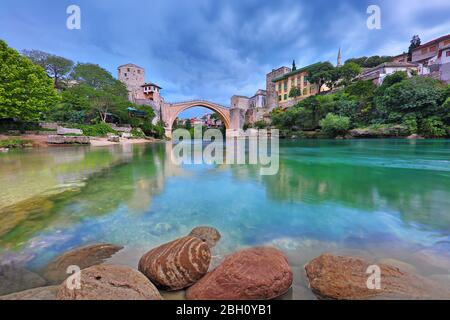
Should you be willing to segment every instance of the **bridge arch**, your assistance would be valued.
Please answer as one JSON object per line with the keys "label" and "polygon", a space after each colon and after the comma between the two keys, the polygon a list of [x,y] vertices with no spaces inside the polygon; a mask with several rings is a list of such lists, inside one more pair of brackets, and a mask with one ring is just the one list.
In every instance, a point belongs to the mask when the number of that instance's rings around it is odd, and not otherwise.
{"label": "bridge arch", "polygon": [[164,107],[163,112],[163,120],[166,125],[165,131],[167,137],[171,137],[172,130],[175,119],[184,111],[194,107],[203,107],[215,112],[218,114],[224,124],[226,129],[231,129],[231,122],[230,109],[228,108],[212,102],[201,100],[192,100],[194,101],[180,102],[181,103],[168,104]]}

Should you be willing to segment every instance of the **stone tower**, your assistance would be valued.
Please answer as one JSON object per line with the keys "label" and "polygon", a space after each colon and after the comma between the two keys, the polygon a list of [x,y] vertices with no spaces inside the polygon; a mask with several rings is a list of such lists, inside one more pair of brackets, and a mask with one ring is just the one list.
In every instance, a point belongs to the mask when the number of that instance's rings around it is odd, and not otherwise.
{"label": "stone tower", "polygon": [[129,94],[129,101],[134,102],[139,99],[144,99],[142,87],[145,83],[145,70],[137,65],[131,64],[126,64],[118,67],[118,79],[125,84],[128,90]]}
{"label": "stone tower", "polygon": [[337,60],[337,67],[341,67],[342,65],[342,61],[341,48],[339,48]]}
{"label": "stone tower", "polygon": [[275,83],[272,82],[272,80],[285,74],[292,71],[291,70],[291,69],[287,67],[284,66],[277,69],[273,69],[271,72],[267,74],[266,79],[266,89],[267,93],[266,98],[266,104],[267,108],[271,110],[277,107],[278,101],[277,89]]}

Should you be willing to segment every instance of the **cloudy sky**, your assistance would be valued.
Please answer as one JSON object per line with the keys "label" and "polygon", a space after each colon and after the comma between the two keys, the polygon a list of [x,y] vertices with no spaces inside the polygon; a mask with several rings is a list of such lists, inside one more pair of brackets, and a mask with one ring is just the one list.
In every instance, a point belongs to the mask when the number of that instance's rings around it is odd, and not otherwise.
{"label": "cloudy sky", "polygon": [[[131,62],[146,68],[147,80],[161,84],[166,100],[172,102],[201,98],[228,105],[232,94],[253,95],[257,89],[265,87],[265,74],[272,69],[284,65],[290,65],[293,59],[301,66],[320,61],[328,60],[335,63],[338,48],[342,47],[343,59],[365,55],[395,55],[407,50],[411,36],[418,33],[424,42],[438,36],[450,33],[450,0],[444,0],[368,0],[318,0],[312,1],[294,0],[59,0],[0,0],[0,38],[16,49],[39,49],[69,58],[75,61],[97,63],[116,75],[118,65]],[[66,8],[72,4],[80,6],[82,15],[82,30],[67,30],[66,25]],[[369,30],[366,25],[367,9],[370,4],[378,5],[381,9],[381,30]]]}

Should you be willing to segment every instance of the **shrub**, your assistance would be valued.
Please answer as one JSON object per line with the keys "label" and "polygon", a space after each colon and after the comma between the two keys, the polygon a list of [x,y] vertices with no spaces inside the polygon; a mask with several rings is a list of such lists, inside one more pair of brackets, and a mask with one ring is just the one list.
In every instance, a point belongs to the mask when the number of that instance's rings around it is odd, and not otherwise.
{"label": "shrub", "polygon": [[112,133],[117,134],[117,132],[111,128],[111,126],[105,123],[97,123],[99,124],[89,125],[75,125],[74,127],[82,130],[84,135],[88,136],[99,137],[103,137],[107,135],[108,133]]}
{"label": "shrub", "polygon": [[331,113],[328,113],[326,117],[320,121],[320,126],[322,127],[322,131],[328,135],[334,137],[339,135],[343,135],[349,130],[350,126],[350,120],[348,117],[336,115]]}
{"label": "shrub", "polygon": [[261,120],[258,121],[257,120],[254,124],[254,127],[258,129],[263,129],[267,127],[267,123],[265,121]]}
{"label": "shrub", "polygon": [[421,129],[422,134],[428,137],[445,137],[447,134],[447,129],[443,122],[438,118],[436,117],[429,117],[423,121]]}
{"label": "shrub", "polygon": [[28,146],[32,146],[32,142],[27,140],[19,139],[8,139],[6,140],[0,140],[0,148],[23,148]]}
{"label": "shrub", "polygon": [[414,134],[418,133],[418,128],[417,119],[415,114],[407,114],[404,118],[402,123],[408,130],[410,134]]}

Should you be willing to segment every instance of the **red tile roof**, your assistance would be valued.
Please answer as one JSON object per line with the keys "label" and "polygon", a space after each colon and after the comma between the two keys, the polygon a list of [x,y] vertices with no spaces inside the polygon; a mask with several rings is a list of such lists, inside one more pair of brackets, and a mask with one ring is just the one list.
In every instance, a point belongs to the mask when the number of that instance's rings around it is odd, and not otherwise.
{"label": "red tile roof", "polygon": [[438,43],[445,40],[450,39],[450,34],[446,34],[448,35],[442,36],[440,37],[427,42],[427,43],[421,45],[413,50],[413,51],[416,50],[421,49],[428,46]]}

